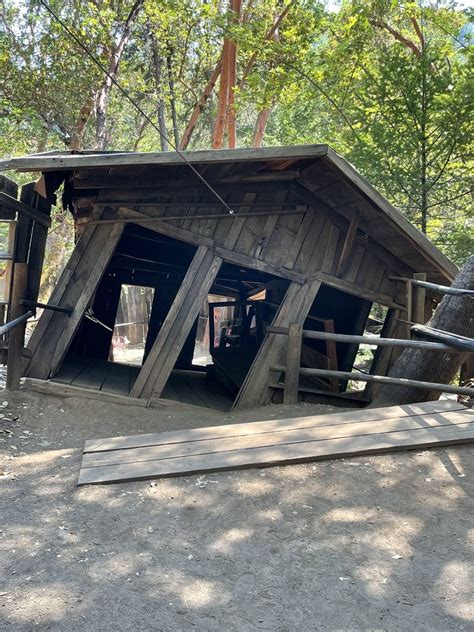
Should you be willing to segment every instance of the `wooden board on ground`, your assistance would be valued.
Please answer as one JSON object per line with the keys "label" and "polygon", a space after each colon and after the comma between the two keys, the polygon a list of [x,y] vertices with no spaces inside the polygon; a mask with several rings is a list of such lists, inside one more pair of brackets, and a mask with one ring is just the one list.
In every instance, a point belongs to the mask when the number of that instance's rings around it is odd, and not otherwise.
{"label": "wooden board on ground", "polygon": [[114,482],[233,469],[285,464],[407,449],[414,449],[474,441],[474,412],[453,401],[443,401],[298,418],[241,424],[99,440],[86,442],[79,480],[79,484]]}

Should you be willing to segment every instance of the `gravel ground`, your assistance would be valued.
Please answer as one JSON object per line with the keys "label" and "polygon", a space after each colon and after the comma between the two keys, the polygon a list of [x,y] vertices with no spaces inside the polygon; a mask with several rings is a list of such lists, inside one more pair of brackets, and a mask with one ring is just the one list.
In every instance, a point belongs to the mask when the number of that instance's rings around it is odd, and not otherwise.
{"label": "gravel ground", "polygon": [[326,408],[311,405],[277,406],[224,416],[188,409],[146,410],[72,399],[62,400],[32,393],[0,394],[7,403],[0,416],[0,630],[44,630],[65,631],[254,631],[332,630],[449,631],[474,629],[472,566],[472,489],[473,473],[472,448],[462,447],[339,460],[310,464],[103,486],[76,487],[82,446],[85,439],[143,432],[311,414]]}

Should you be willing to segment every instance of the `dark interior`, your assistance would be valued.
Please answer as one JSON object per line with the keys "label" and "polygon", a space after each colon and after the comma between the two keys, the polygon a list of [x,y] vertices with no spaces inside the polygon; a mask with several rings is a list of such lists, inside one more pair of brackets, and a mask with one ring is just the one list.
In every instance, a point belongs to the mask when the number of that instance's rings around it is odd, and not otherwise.
{"label": "dark interior", "polygon": [[[72,383],[107,389],[112,388],[128,394],[140,368],[111,366],[110,357],[113,329],[115,324],[122,285],[146,286],[155,290],[148,323],[144,354],[144,362],[161,328],[196,251],[196,247],[134,224],[128,224],[96,293],[91,312],[82,322],[56,379],[68,372],[78,370],[78,375]],[[194,396],[203,399],[202,388],[225,396],[229,406],[237,394],[265,335],[265,328],[271,323],[290,282],[266,273],[224,262],[209,294],[219,298],[209,300],[196,320],[180,353],[163,395],[176,399],[190,399],[189,395],[178,394],[177,382],[193,385]],[[370,311],[370,302],[323,285],[304,324],[304,328],[324,331],[329,323],[337,333],[361,333]],[[328,350],[325,342],[305,339],[301,366],[327,367]],[[357,350],[357,345],[337,344],[336,349],[338,369],[351,370]],[[198,338],[206,344],[211,360],[203,366],[195,364],[193,359]],[[330,387],[327,381],[315,379],[306,385],[326,390]]]}

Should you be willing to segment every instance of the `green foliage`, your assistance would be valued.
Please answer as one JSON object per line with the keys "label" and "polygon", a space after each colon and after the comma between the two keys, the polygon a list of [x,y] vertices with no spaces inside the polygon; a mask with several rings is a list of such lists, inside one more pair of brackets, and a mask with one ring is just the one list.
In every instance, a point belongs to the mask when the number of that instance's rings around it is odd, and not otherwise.
{"label": "green foliage", "polygon": [[[339,11],[331,11],[319,0],[294,0],[274,39],[265,38],[283,8],[281,0],[243,0],[241,22],[234,23],[227,3],[220,0],[144,0],[119,63],[118,81],[156,122],[160,106],[164,108],[164,132],[173,139],[173,112],[178,136],[182,135],[192,111],[219,60],[224,34],[236,41],[238,53],[238,81],[255,55],[253,69],[236,91],[238,142],[243,147],[251,142],[256,119],[261,108],[273,108],[264,139],[265,144],[328,143],[351,162],[458,264],[473,250],[471,118],[469,109],[473,93],[469,36],[472,31],[469,15],[455,2],[402,2],[398,0],[343,0]],[[80,113],[89,100],[94,103],[104,83],[104,76],[36,0],[0,0],[0,155],[7,156],[68,147],[80,121]],[[51,6],[106,66],[122,34],[134,0],[49,0]],[[161,145],[158,133],[114,87],[107,104],[107,149],[157,151]],[[199,118],[189,149],[210,147],[217,102],[215,90]],[[96,141],[94,106],[86,118],[81,144],[83,149],[94,148]],[[156,80],[156,58],[160,63],[161,80]]]}

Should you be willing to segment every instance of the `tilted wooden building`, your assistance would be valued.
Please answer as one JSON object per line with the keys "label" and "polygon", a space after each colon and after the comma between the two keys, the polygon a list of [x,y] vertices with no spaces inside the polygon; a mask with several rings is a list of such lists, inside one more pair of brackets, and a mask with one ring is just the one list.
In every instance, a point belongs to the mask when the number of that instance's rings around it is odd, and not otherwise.
{"label": "tilted wooden building", "polygon": [[[182,372],[192,381],[193,357],[199,315],[209,294],[225,298],[211,305],[208,341],[212,363],[212,380],[200,379],[211,407],[217,382],[229,392],[236,407],[257,405],[281,397],[281,383],[270,367],[278,364],[286,348],[286,337],[265,332],[268,325],[287,327],[291,323],[304,323],[304,328],[348,334],[362,334],[374,302],[388,308],[383,330],[385,336],[403,332],[411,318],[410,296],[404,283],[392,277],[412,278],[414,273],[425,273],[428,281],[449,284],[457,272],[456,266],[344,160],[326,145],[186,152],[186,157],[235,212],[231,214],[179,156],[173,153],[61,152],[16,158],[0,163],[2,169],[41,173],[33,206],[46,217],[55,192],[61,188],[64,203],[74,214],[79,240],[48,302],[70,313],[45,309],[28,344],[22,374],[42,380],[56,379],[81,385],[107,390],[107,380],[114,390],[148,400],[169,395],[173,389],[171,377]],[[123,284],[155,288],[142,367],[116,375],[109,364],[112,335]],[[312,340],[302,348],[303,366],[330,366],[350,372],[358,346]],[[31,238],[34,217],[27,218],[18,207],[22,223],[17,234],[17,247],[35,278],[27,293],[28,300],[37,301],[39,252],[45,241]],[[301,381],[301,396],[344,398],[345,383]],[[371,371],[384,374],[389,366],[390,352],[381,348],[376,352]],[[0,204],[4,214],[16,209],[10,195],[3,194]],[[215,309],[227,308],[227,320],[218,321]],[[427,296],[426,314],[433,304]]]}

